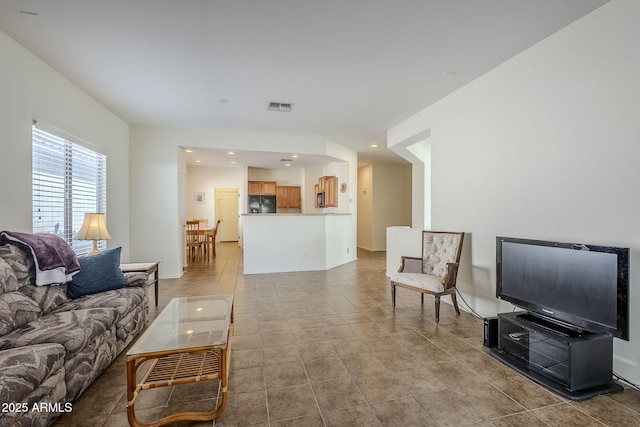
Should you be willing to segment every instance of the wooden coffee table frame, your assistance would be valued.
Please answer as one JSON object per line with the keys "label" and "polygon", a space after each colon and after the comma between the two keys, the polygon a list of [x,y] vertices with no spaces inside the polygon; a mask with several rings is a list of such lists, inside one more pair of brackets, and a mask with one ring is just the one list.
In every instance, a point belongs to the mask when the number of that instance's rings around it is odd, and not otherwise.
{"label": "wooden coffee table frame", "polygon": [[[152,352],[135,355],[128,355],[126,359],[127,381],[127,413],[129,424],[133,427],[158,427],[183,420],[196,421],[209,421],[218,417],[224,409],[227,399],[227,393],[231,346],[231,340],[233,333],[233,308],[232,306],[227,340],[224,345],[195,347],[196,348]],[[184,412],[169,415],[150,423],[146,423],[137,419],[135,413],[135,401],[141,391],[161,387],[171,386],[214,379],[221,379],[221,397],[215,410],[211,412]],[[148,361],[152,362],[139,383],[137,380],[137,373],[140,366]]]}

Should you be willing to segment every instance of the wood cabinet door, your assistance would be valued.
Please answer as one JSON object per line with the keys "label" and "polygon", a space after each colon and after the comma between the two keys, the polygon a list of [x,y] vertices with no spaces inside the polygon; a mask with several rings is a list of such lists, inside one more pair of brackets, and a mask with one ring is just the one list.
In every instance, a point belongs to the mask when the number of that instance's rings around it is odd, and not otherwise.
{"label": "wood cabinet door", "polygon": [[328,176],[324,177],[325,185],[325,205],[328,207],[337,207],[338,205],[337,194],[338,188],[338,178],[335,176]]}
{"label": "wood cabinet door", "polygon": [[276,181],[248,181],[248,195],[276,195]]}
{"label": "wood cabinet door", "polygon": [[262,193],[260,194],[267,195],[276,195],[276,182],[262,182]]}
{"label": "wood cabinet door", "polygon": [[262,183],[259,181],[248,181],[248,194],[251,195],[258,195],[262,194]]}
{"label": "wood cabinet door", "polygon": [[299,186],[291,186],[289,187],[288,188],[288,207],[291,208],[301,208],[301,187]]}
{"label": "wood cabinet door", "polygon": [[277,186],[276,189],[276,198],[277,208],[288,208],[289,206],[289,193],[288,188],[290,187],[284,186]]}
{"label": "wood cabinet door", "polygon": [[276,192],[277,208],[301,208],[301,186],[276,186]]}

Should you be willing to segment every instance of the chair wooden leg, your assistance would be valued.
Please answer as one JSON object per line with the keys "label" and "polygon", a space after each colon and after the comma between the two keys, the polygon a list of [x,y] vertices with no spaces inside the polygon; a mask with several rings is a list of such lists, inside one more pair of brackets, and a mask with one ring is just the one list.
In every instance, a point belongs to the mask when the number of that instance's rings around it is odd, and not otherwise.
{"label": "chair wooden leg", "polygon": [[435,311],[436,323],[439,323],[440,303],[440,296],[435,296]]}
{"label": "chair wooden leg", "polygon": [[393,307],[395,307],[396,301],[396,286],[392,284],[391,286],[391,290],[392,302]]}
{"label": "chair wooden leg", "polygon": [[423,306],[424,302],[424,293],[421,293],[421,303]]}
{"label": "chair wooden leg", "polygon": [[451,296],[452,302],[456,312],[459,316],[460,312],[457,302],[457,298],[455,293],[454,292]]}

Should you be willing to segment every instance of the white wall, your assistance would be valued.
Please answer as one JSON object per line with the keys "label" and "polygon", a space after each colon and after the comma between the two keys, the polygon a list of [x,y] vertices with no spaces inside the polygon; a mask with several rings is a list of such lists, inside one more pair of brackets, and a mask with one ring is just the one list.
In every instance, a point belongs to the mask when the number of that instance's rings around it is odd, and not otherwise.
{"label": "white wall", "polygon": [[527,50],[449,96],[420,112],[388,132],[388,145],[393,147],[428,129],[431,137],[432,228],[466,231],[465,246],[470,245],[470,268],[458,279],[461,290],[477,311],[484,315],[511,310],[511,306],[495,299],[495,239],[496,235],[623,246],[631,248],[631,338],[630,342],[614,340],[614,369],[634,382],[640,382],[640,226],[640,199],[638,195],[640,148],[637,123],[640,116],[640,49],[639,2],[614,0]]}
{"label": "white wall", "polygon": [[351,239],[352,215],[344,214],[335,215],[319,214],[300,215],[276,214],[265,214],[261,215],[243,215],[244,233],[244,274],[302,271],[325,270],[355,260],[356,254],[354,241]]}
{"label": "white wall", "polygon": [[180,196],[183,192],[179,191],[180,175],[184,174],[186,179],[186,166],[184,152],[176,146],[164,142],[155,135],[138,130],[134,127],[131,131],[131,140],[137,140],[137,144],[131,144],[130,153],[132,166],[130,186],[131,198],[131,256],[137,259],[164,260],[159,271],[161,278],[173,278],[181,276],[184,259],[184,232],[183,225],[186,218],[182,218],[181,206],[185,206],[184,200],[180,201]]}
{"label": "white wall", "polygon": [[[244,176],[242,167],[219,167],[187,166],[187,189],[186,212],[187,219],[208,219],[210,227],[214,227],[216,220],[216,211],[215,188],[237,188],[240,194],[245,185],[243,178]],[[204,203],[200,204],[194,202],[194,192],[201,192],[205,193],[205,198]],[[241,209],[239,203],[238,213]]]}
{"label": "white wall", "polygon": [[248,173],[248,179],[252,181],[275,181],[280,186],[302,186],[304,172],[304,168],[272,169],[266,169],[250,167]]}
{"label": "white wall", "polygon": [[91,144],[90,148],[107,155],[107,223],[112,239],[107,242],[108,247],[123,246],[122,260],[129,261],[129,157],[128,150],[129,126],[55,71],[0,31],[0,134],[0,154],[3,182],[0,186],[0,199],[3,207],[0,211],[0,229],[32,232],[31,151],[32,119],[52,126]]}

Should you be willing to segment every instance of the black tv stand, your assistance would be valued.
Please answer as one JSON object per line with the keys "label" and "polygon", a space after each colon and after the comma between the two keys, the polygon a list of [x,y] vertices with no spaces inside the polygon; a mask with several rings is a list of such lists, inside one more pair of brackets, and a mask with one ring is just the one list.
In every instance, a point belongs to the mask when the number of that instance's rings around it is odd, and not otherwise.
{"label": "black tv stand", "polygon": [[498,314],[498,347],[491,349],[491,354],[499,360],[534,381],[566,398],[573,400],[585,400],[603,394],[608,394],[621,391],[623,387],[612,380],[613,336],[609,334],[603,334],[567,329],[525,312]]}

